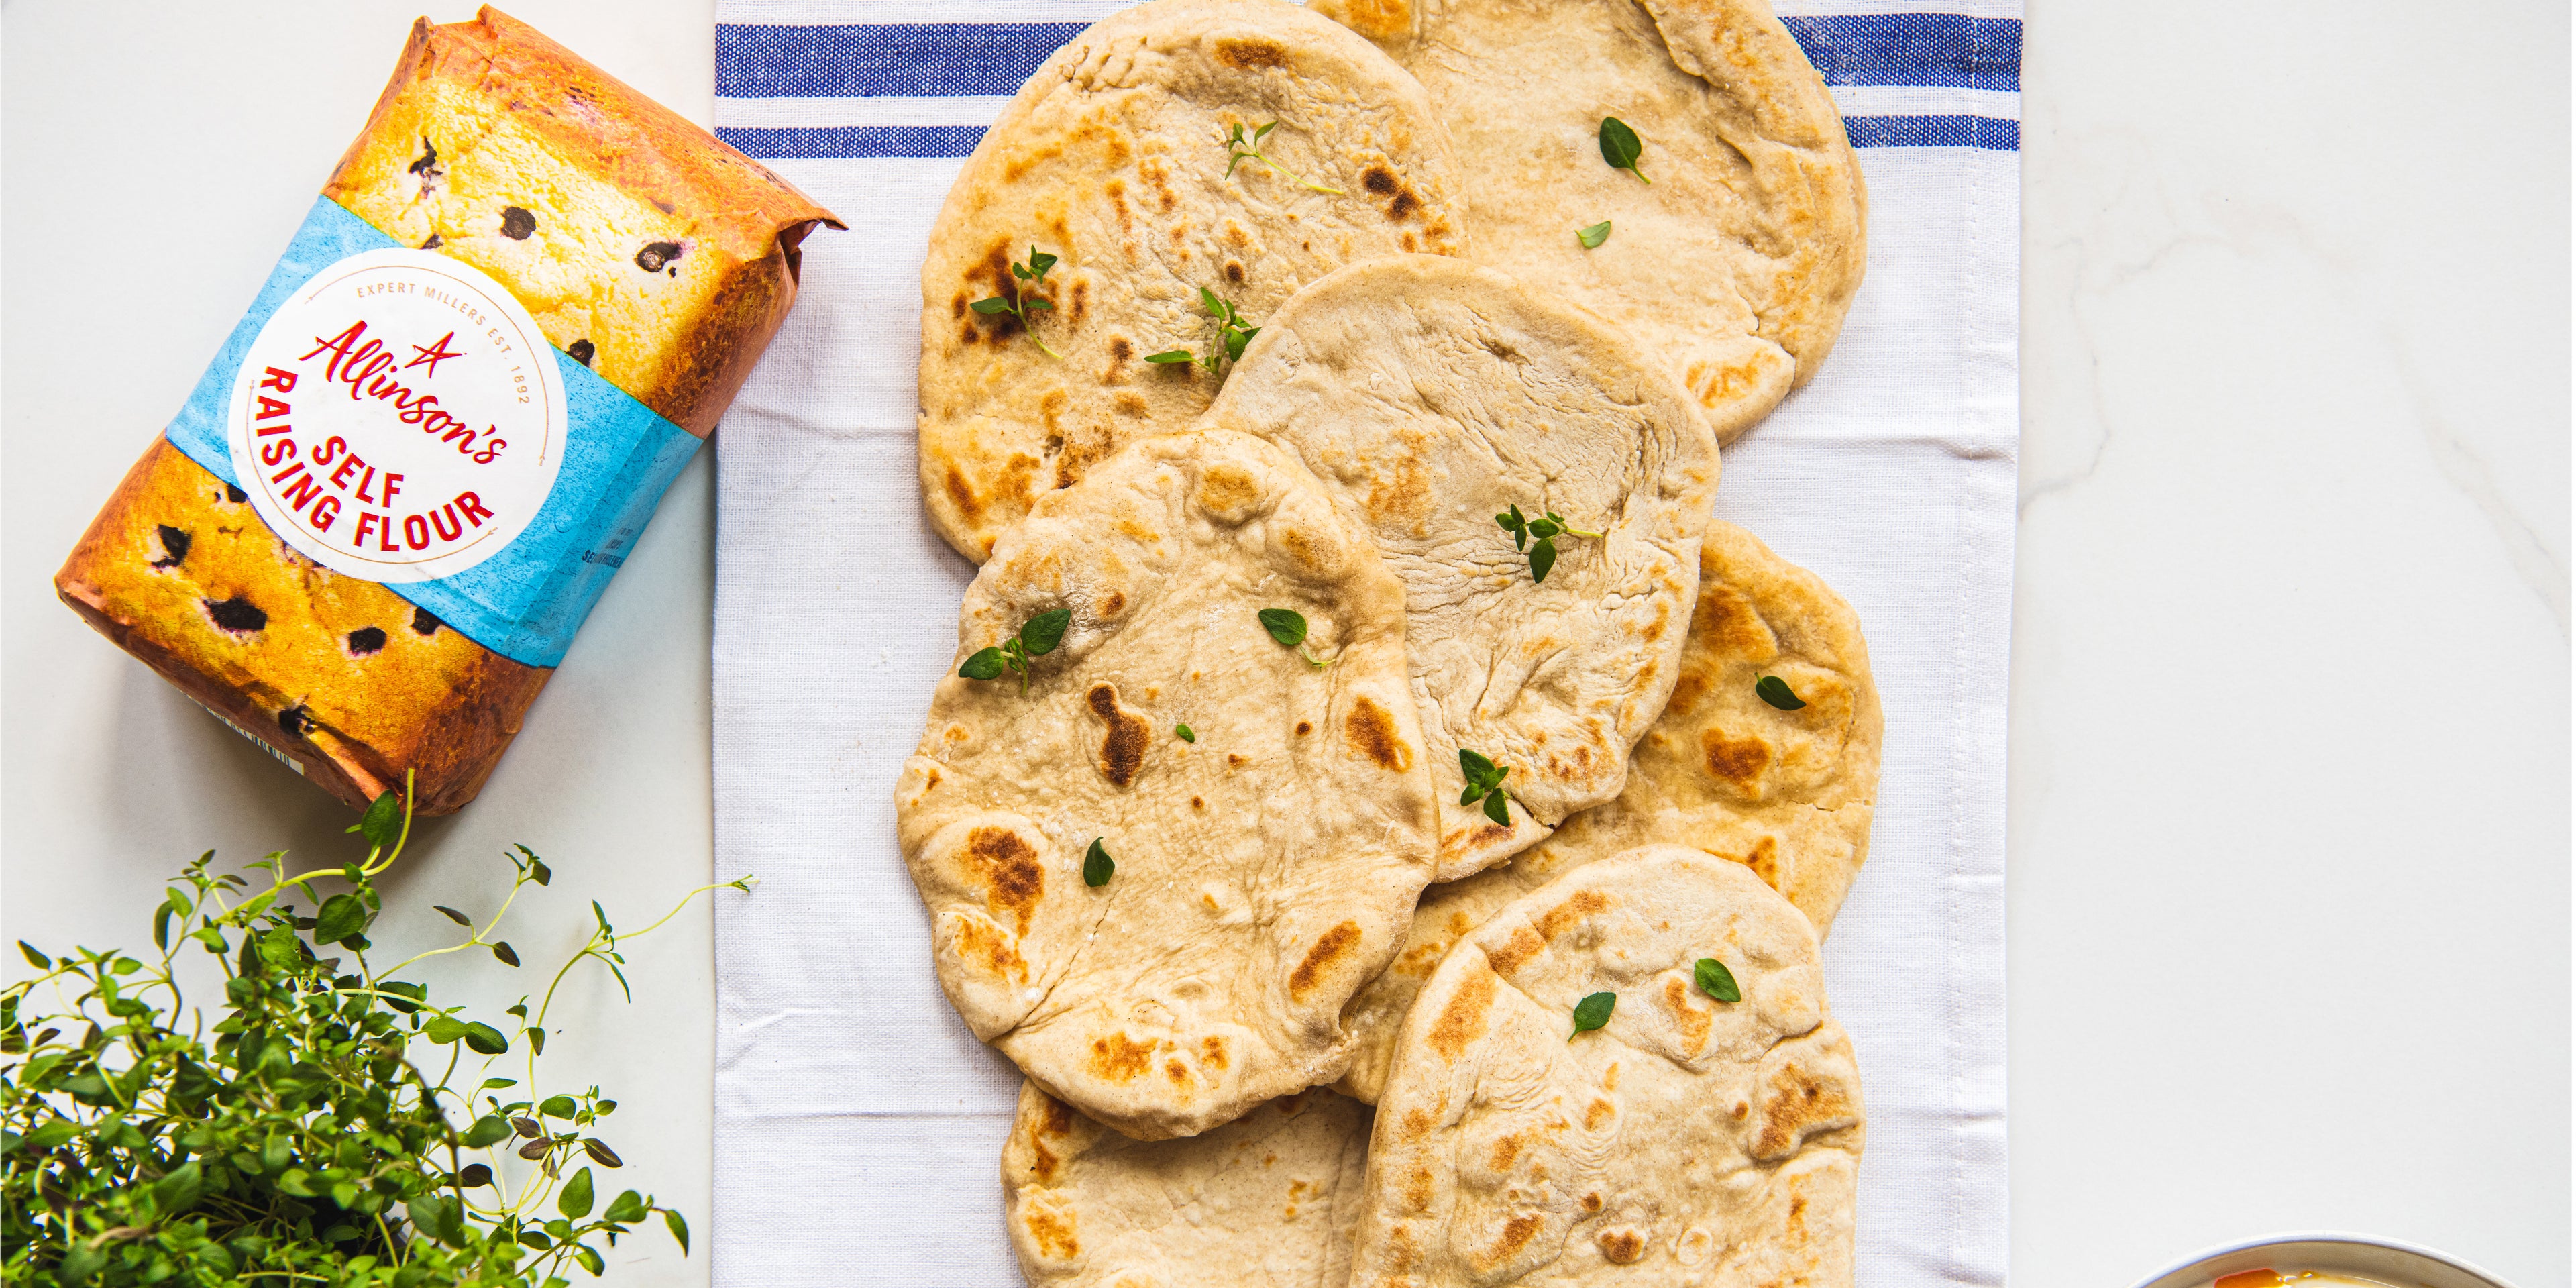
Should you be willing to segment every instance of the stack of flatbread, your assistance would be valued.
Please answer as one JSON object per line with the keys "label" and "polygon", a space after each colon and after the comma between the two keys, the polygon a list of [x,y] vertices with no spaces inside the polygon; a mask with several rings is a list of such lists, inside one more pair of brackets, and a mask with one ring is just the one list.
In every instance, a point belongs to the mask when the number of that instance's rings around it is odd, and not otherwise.
{"label": "stack of flatbread", "polygon": [[928,521],[980,570],[965,598],[957,656],[897,789],[899,842],[933,923],[934,972],[965,1022],[1027,1075],[1002,1167],[1014,1246],[1029,1282],[1118,1288],[1850,1283],[1863,1106],[1854,1054],[1824,994],[1818,945],[1868,851],[1881,718],[1858,623],[1835,592],[1711,513],[1720,453],[1823,362],[1861,276],[1864,197],[1852,151],[1820,78],[1760,0],[1154,0],[1091,27],[1036,71],[967,164],[934,231],[924,271],[919,456]]}

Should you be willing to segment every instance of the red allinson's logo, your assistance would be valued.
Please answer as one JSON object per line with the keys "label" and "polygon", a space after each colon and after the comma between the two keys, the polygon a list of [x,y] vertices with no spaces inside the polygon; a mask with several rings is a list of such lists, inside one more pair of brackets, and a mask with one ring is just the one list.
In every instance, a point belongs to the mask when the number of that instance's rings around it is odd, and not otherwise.
{"label": "red allinson's logo", "polygon": [[405,582],[452,576],[507,549],[541,512],[560,470],[568,425],[560,374],[541,330],[505,289],[468,264],[428,252],[398,249],[369,252],[338,262],[298,290],[263,326],[236,379],[228,430],[234,465],[263,520],[299,552],[336,571],[380,582]]}

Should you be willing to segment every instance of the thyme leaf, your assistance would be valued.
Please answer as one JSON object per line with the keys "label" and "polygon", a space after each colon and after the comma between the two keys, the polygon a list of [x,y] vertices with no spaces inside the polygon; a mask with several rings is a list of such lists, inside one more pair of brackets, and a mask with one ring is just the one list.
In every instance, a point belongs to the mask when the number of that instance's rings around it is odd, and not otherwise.
{"label": "thyme leaf", "polygon": [[1613,992],[1597,992],[1587,996],[1580,1001],[1573,1011],[1574,1033],[1569,1035],[1569,1041],[1582,1033],[1602,1028],[1609,1020],[1617,1002],[1617,994]]}
{"label": "thyme leaf", "polygon": [[1774,675],[1765,675],[1758,680],[1755,687],[1758,695],[1768,704],[1779,710],[1792,711],[1804,708],[1807,704],[1803,699],[1799,698],[1786,682]]}
{"label": "thyme leaf", "polygon": [[1652,184],[1637,167],[1642,151],[1641,141],[1631,127],[1617,117],[1604,117],[1598,131],[1599,147],[1604,160],[1614,168],[1627,170],[1642,183]]}
{"label": "thyme leaf", "polygon": [[1713,958],[1701,958],[1695,964],[1695,981],[1700,990],[1718,1001],[1731,1003],[1742,1001],[1742,995],[1737,982],[1730,970],[1721,962]]}

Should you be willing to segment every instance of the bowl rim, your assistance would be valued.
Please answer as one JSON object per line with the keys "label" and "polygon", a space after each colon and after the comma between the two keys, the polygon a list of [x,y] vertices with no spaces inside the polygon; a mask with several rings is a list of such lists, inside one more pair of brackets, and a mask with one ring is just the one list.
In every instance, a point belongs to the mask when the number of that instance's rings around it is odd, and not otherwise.
{"label": "bowl rim", "polygon": [[2245,1238],[2214,1245],[2167,1264],[2137,1280],[2134,1288],[2150,1288],[2166,1277],[2194,1268],[2200,1263],[2235,1253],[2258,1250],[2278,1245],[2301,1243],[2345,1243],[2386,1248],[2419,1256],[2481,1278],[2499,1288],[2514,1288],[2507,1280],[2475,1264],[2427,1246],[2393,1238],[2342,1231],[2320,1230],[2295,1230]]}

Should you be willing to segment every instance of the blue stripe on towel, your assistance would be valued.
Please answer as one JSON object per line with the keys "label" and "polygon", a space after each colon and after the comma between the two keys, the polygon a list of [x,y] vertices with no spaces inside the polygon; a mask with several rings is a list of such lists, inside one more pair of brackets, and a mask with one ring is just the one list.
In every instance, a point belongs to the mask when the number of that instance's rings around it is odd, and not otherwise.
{"label": "blue stripe on towel", "polygon": [[[1056,50],[1087,26],[1080,23],[997,23],[991,24],[719,25],[717,29],[717,93],[720,97],[757,98],[1009,95]],[[2017,21],[1928,12],[1783,19],[1829,85],[1924,86],[2017,90],[2022,28]]]}
{"label": "blue stripe on towel", "polygon": [[2019,88],[2022,23],[2011,19],[1983,19],[1954,14],[1899,13],[1893,14],[1786,18],[1782,20],[1828,85],[1953,87],[2013,91]]}
{"label": "blue stripe on towel", "polygon": [[1049,56],[1088,25],[1081,23],[1000,23],[992,24],[902,24],[795,26],[720,24],[717,28],[717,94],[721,97],[839,97],[1012,95]]}
{"label": "blue stripe on towel", "polygon": [[[719,127],[718,136],[754,159],[961,158],[970,155],[985,130],[974,126],[850,126],[818,128],[769,128]],[[2019,123],[2008,119],[1952,115],[1845,117],[1846,129],[1854,147],[1960,147],[2004,151],[2019,150]]]}
{"label": "blue stripe on towel", "polygon": [[[726,98],[828,98],[1010,96],[1055,50],[1086,27],[1081,22],[821,25],[720,24],[717,30],[717,93]],[[1825,81],[1831,85],[1947,87],[2018,91],[2021,22],[1937,13],[1896,13],[1783,19]],[[804,128],[720,127],[719,136],[754,158],[959,158],[970,154],[984,132],[977,126],[848,125]],[[2017,152],[2020,126],[2016,120],[1970,115],[1847,116],[1846,128],[1855,147],[1956,147]]]}
{"label": "blue stripe on towel", "polygon": [[962,158],[970,155],[986,130],[980,126],[847,126],[808,128],[718,127],[719,138],[754,159],[831,158]]}
{"label": "blue stripe on towel", "polygon": [[2008,119],[1959,115],[1849,116],[1843,118],[1849,139],[1855,148],[1934,147],[1963,147],[1997,151],[2018,151],[2020,122]]}

